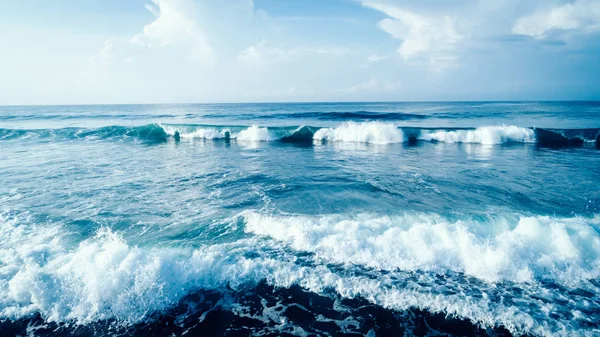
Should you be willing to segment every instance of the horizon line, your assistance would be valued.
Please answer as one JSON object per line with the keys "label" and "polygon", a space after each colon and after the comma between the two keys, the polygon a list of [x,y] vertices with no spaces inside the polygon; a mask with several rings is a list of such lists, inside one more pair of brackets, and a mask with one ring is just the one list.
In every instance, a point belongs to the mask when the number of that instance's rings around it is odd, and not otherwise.
{"label": "horizon line", "polygon": [[0,107],[33,107],[54,106],[58,107],[63,106],[125,106],[148,105],[229,105],[246,104],[250,105],[269,104],[358,104],[364,104],[385,103],[389,104],[410,103],[558,103],[562,102],[577,103],[593,103],[600,102],[600,99],[590,99],[586,100],[434,100],[396,101],[392,100],[370,101],[272,101],[224,102],[220,102],[166,103],[73,103],[75,104],[67,103],[35,104],[0,104]]}

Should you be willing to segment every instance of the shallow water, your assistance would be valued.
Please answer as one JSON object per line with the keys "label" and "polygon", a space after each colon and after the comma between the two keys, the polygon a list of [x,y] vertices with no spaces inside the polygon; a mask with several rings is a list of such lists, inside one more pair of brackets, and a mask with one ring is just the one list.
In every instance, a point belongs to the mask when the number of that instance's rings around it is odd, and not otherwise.
{"label": "shallow water", "polygon": [[600,104],[591,102],[516,103],[397,103],[0,107],[0,331],[7,335],[179,335],[183,334],[234,335],[348,335],[589,336],[600,334],[600,154],[596,140],[600,132]]}

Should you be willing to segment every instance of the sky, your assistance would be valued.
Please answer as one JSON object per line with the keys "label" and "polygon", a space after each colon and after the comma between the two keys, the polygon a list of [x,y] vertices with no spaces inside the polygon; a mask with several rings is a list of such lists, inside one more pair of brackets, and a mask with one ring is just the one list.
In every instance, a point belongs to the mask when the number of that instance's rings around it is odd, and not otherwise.
{"label": "sky", "polygon": [[600,0],[224,0],[0,0],[0,105],[42,104],[183,103],[225,102],[391,101],[535,100],[600,100]]}

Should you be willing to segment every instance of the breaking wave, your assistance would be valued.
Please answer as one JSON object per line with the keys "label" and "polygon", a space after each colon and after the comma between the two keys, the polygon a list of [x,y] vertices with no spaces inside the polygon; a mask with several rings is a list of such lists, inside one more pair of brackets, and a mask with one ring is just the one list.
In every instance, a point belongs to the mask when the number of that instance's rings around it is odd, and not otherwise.
{"label": "breaking wave", "polygon": [[203,115],[202,117],[209,118],[232,118],[252,120],[258,118],[263,119],[311,119],[333,121],[362,120],[369,121],[394,121],[415,120],[426,119],[432,117],[424,114],[393,112],[382,112],[361,110],[359,111],[314,111],[294,112],[257,114],[247,113],[239,113],[234,116],[215,113]]}
{"label": "breaking wave", "polygon": [[[298,287],[313,294],[326,294],[331,291],[342,298],[365,300],[381,307],[397,311],[417,309],[465,319],[483,327],[504,327],[513,333],[572,336],[588,334],[590,326],[598,328],[595,316],[600,307],[596,286],[591,280],[597,279],[600,268],[600,237],[596,229],[600,224],[600,218],[566,218],[501,216],[487,220],[452,221],[435,214],[406,214],[393,217],[382,217],[365,214],[353,216],[334,215],[321,217],[264,215],[254,212],[244,212],[231,221],[232,225],[242,222],[242,229],[253,236],[231,242],[204,246],[197,248],[132,246],[118,234],[106,228],[100,229],[96,235],[75,245],[63,227],[57,225],[31,226],[23,215],[1,214],[0,233],[4,239],[0,244],[0,316],[4,319],[16,320],[39,315],[47,322],[68,322],[82,324],[111,320],[127,325],[153,321],[175,308],[190,295],[202,290],[226,292],[230,290],[248,293],[264,282],[277,289]],[[569,298],[569,312],[558,316],[565,298]]]}
{"label": "breaking wave", "polygon": [[560,219],[548,217],[501,216],[479,221],[470,219],[453,221],[435,214],[416,213],[381,217],[364,214],[351,217],[336,215],[313,218],[300,216],[267,216],[251,212],[244,214],[247,232],[267,236],[287,244],[295,250],[313,252],[322,259],[336,263],[350,263],[378,270],[429,271],[443,274],[449,271],[461,273],[491,282],[509,281],[518,283],[548,280],[575,287],[581,282],[600,277],[600,234],[595,230],[600,223],[600,217]]}
{"label": "breaking wave", "polygon": [[547,146],[580,146],[587,142],[594,142],[596,137],[600,135],[600,129],[558,130],[519,127],[511,125],[489,126],[470,129],[449,129],[403,128],[391,123],[375,122],[355,122],[349,121],[332,128],[322,128],[309,126],[291,127],[264,127],[252,126],[248,128],[240,126],[221,127],[217,126],[163,126],[168,134],[172,135],[176,132],[180,133],[182,138],[191,139],[234,139],[248,141],[278,141],[292,143],[301,143],[350,142],[380,144],[389,144],[416,141],[422,141],[454,143],[497,144],[520,143],[535,143]]}
{"label": "breaking wave", "polygon": [[313,139],[317,141],[330,141],[353,142],[381,144],[401,143],[405,141],[403,131],[394,125],[376,122],[365,122],[361,123],[351,122],[347,122],[335,128],[323,128],[318,130],[314,135]]}
{"label": "breaking wave", "polygon": [[19,139],[27,139],[31,138],[36,139],[77,140],[81,139],[92,140],[130,140],[139,141],[147,143],[159,143],[166,142],[168,138],[167,132],[158,124],[148,124],[148,125],[132,127],[122,126],[110,126],[98,128],[74,128],[48,129],[0,129],[0,141]]}
{"label": "breaking wave", "polygon": [[483,127],[472,130],[460,130],[448,131],[444,130],[434,131],[422,131],[418,137],[419,140],[446,142],[447,143],[467,143],[490,144],[501,144],[514,142],[525,143],[531,143],[535,142],[535,132],[531,129],[514,126],[493,126],[489,127]]}
{"label": "breaking wave", "polygon": [[319,143],[336,142],[349,142],[373,144],[383,144],[427,142],[493,144],[526,143],[534,143],[542,146],[555,147],[582,146],[588,143],[595,143],[599,147],[600,129],[554,129],[528,128],[511,125],[487,126],[469,129],[465,128],[441,129],[402,127],[395,124],[376,121],[364,122],[356,122],[348,121],[332,127],[295,126],[291,127],[237,126],[152,124],[134,127],[118,126],[111,126],[94,129],[84,128],[40,129],[0,129],[0,141],[17,139],[36,138],[67,140],[85,139],[90,140],[125,140],[130,139],[147,143],[159,143],[166,142],[170,139],[181,140],[219,140],[249,142]]}

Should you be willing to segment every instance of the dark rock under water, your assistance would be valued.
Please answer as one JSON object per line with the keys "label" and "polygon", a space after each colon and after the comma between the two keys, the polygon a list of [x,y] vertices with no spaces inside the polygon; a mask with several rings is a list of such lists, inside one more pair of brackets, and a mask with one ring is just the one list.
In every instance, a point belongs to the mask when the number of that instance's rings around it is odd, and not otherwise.
{"label": "dark rock under water", "polygon": [[558,131],[536,128],[535,131],[538,144],[542,146],[553,147],[558,147],[581,146],[584,144],[584,140],[580,137],[576,136],[572,137],[567,137],[559,132]]}
{"label": "dark rock under water", "polygon": [[454,318],[441,313],[433,314],[426,311],[415,309],[401,312],[390,310],[361,299],[344,299],[334,294],[324,296],[305,291],[296,285],[290,288],[275,288],[262,283],[254,289],[241,292],[201,292],[187,296],[180,304],[168,313],[157,317],[150,323],[127,327],[122,326],[114,321],[103,321],[85,325],[77,325],[46,323],[39,315],[25,320],[0,322],[0,336],[26,336],[28,331],[34,330],[37,337],[56,337],[79,336],[99,337],[112,336],[117,337],[202,336],[293,336],[302,331],[305,336],[437,336],[446,335],[472,337],[508,337],[513,335],[503,327],[491,328],[482,328],[464,319]]}

